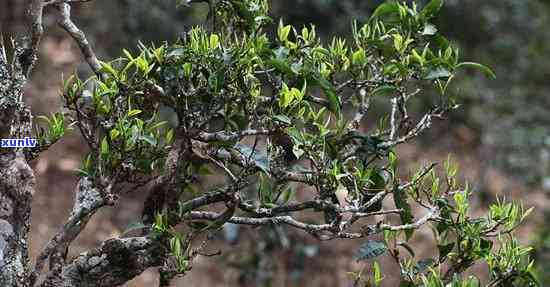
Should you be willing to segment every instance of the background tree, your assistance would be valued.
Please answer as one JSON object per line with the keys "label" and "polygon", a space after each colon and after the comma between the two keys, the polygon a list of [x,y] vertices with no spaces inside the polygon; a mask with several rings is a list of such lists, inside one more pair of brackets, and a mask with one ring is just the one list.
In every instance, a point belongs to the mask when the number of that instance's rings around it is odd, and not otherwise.
{"label": "background tree", "polygon": [[[1,59],[3,136],[19,137],[30,135],[32,118],[22,99],[22,87],[36,60],[42,29],[43,8],[56,7],[60,26],[75,39],[95,76],[83,82],[76,76],[66,82],[63,96],[68,112],[51,115],[35,133],[41,145],[34,150],[2,151],[3,174],[0,192],[6,204],[2,212],[2,237],[5,243],[0,259],[5,263],[0,276],[10,286],[114,286],[126,282],[150,267],[160,266],[161,285],[167,285],[173,277],[188,272],[196,256],[204,255],[209,237],[226,223],[263,226],[286,225],[302,230],[321,240],[360,238],[383,233],[383,241],[368,240],[358,249],[357,260],[369,259],[388,252],[400,266],[403,286],[480,286],[477,278],[457,276],[479,260],[488,264],[492,276],[487,286],[529,286],[535,284],[527,249],[508,236],[528,214],[521,205],[496,202],[485,219],[468,217],[469,188],[460,187],[455,180],[457,170],[450,161],[445,166],[445,176],[437,177],[433,164],[422,168],[406,180],[398,177],[395,146],[417,137],[437,119],[458,106],[446,92],[458,68],[474,67],[493,77],[491,70],[477,63],[459,62],[458,53],[440,34],[431,22],[443,2],[432,1],[420,9],[414,5],[387,3],[378,7],[365,25],[354,24],[352,41],[336,38],[323,46],[312,25],[297,29],[280,21],[273,40],[263,31],[270,23],[267,1],[213,1],[206,25],[184,32],[176,43],[153,46],[140,45],[138,54],[125,51],[122,58],[107,63],[98,60],[83,32],[71,21],[70,4],[75,1],[33,1],[31,5],[32,26],[29,41],[3,46]],[[78,129],[91,151],[83,164],[72,214],[63,227],[44,249],[31,269],[27,261],[26,241],[34,177],[27,163],[63,136],[69,122]],[[120,197],[147,184],[151,192],[144,209],[142,236],[114,238],[75,258],[67,258],[67,249],[99,208],[116,204]],[[407,243],[417,228],[432,224],[439,255],[438,259],[415,261],[414,248]],[[408,114],[408,106],[430,86],[437,92],[418,119]],[[197,182],[212,169],[225,174],[226,183],[197,190]],[[387,115],[376,120],[377,126],[366,132],[360,128],[375,105]],[[311,195],[305,201],[291,198],[295,184],[310,185]],[[365,284],[379,285],[382,279],[379,265],[375,263],[373,278]],[[312,221],[300,218],[306,209],[323,215]],[[393,202],[393,209],[381,204],[383,200]],[[413,214],[411,204],[424,211]],[[383,216],[372,224],[365,219]],[[494,237],[502,243],[493,246]],[[41,276],[46,263],[49,270]]]}

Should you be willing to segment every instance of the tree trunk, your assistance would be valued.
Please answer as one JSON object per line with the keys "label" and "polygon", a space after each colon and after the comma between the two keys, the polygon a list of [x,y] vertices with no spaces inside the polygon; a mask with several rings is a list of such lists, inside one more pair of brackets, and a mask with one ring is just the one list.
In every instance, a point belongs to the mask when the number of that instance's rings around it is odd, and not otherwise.
{"label": "tree trunk", "polygon": [[[28,281],[26,277],[28,273],[28,237],[30,222],[31,204],[35,181],[34,173],[28,164],[23,152],[14,149],[0,148],[0,283],[6,287],[19,287],[28,286]],[[5,57],[4,49],[0,44],[0,139],[9,136],[19,136],[28,131],[30,124],[30,114],[22,101],[23,87],[26,81],[20,61],[23,57],[23,50],[19,48],[15,49],[16,64],[10,65]]]}
{"label": "tree trunk", "polygon": [[26,277],[29,272],[28,255],[28,237],[30,222],[31,203],[34,190],[35,178],[32,170],[25,160],[24,155],[20,152],[11,151],[6,153],[0,154],[0,281],[4,287],[28,287],[28,281]]}

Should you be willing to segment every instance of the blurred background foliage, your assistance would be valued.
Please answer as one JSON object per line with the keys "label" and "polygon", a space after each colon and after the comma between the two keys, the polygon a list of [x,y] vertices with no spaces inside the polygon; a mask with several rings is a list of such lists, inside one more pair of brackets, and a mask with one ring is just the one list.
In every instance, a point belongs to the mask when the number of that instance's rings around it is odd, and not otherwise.
{"label": "blurred background foliage", "polygon": [[[489,192],[490,178],[485,175],[488,169],[495,169],[518,182],[528,190],[539,191],[545,198],[550,189],[550,64],[550,0],[447,0],[442,12],[435,22],[439,30],[459,47],[464,60],[480,62],[491,67],[497,75],[496,81],[476,73],[457,79],[452,88],[463,107],[451,115],[448,120],[437,124],[419,144],[423,148],[455,153],[466,152],[478,160],[480,167],[475,184],[480,199],[493,197],[483,195]],[[92,2],[74,5],[74,17],[85,31],[102,59],[112,59],[120,55],[123,48],[136,49],[138,41],[159,43],[166,40],[172,41],[192,26],[202,23],[208,12],[207,4],[175,8],[174,0],[96,0]],[[312,22],[323,36],[338,35],[349,38],[352,18],[364,23],[381,0],[271,0],[273,19],[283,18],[285,22],[299,27]],[[294,237],[289,238],[280,230],[274,233],[250,236],[263,238],[263,245],[256,247],[248,259],[251,266],[256,266],[255,272],[244,271],[242,280],[269,285],[271,275],[265,273],[265,263],[258,254],[269,254],[274,245],[288,245],[289,239],[298,248],[289,255],[301,257],[314,256],[318,250]],[[0,5],[0,29],[5,39],[24,28],[24,0],[1,0]],[[550,229],[538,228],[537,234],[527,237],[536,244],[536,254],[542,269],[550,254]],[[60,40],[67,36],[54,25],[55,17],[49,15],[45,20],[48,37]],[[241,266],[234,259],[223,257],[230,266]],[[546,218],[550,217],[550,205],[548,211],[538,210]],[[77,72],[87,73],[86,66],[81,65]],[[550,283],[550,278],[541,277],[544,286]],[[39,71],[34,77],[38,82],[42,76]],[[303,264],[298,264],[297,269],[303,270]],[[416,0],[420,4],[426,1]]]}

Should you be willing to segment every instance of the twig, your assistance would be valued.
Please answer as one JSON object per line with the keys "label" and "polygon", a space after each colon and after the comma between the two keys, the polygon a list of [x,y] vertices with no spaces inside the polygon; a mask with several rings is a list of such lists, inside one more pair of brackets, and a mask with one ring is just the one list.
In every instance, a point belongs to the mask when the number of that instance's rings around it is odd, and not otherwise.
{"label": "twig", "polygon": [[[404,136],[400,137],[396,139],[392,139],[391,132],[390,135],[390,140],[380,143],[378,147],[385,148],[390,148],[394,146],[405,142],[411,139],[416,137],[425,130],[430,127],[432,122],[433,117],[441,116],[434,111],[430,111],[422,117],[422,118],[415,127],[411,130]],[[392,132],[393,134],[395,125],[392,124]]]}
{"label": "twig", "polygon": [[396,98],[392,98],[391,101],[392,106],[391,115],[390,126],[391,124],[390,140],[393,141],[395,140],[397,132],[398,127],[397,126],[397,121],[396,116],[397,118],[398,103],[398,99]]}

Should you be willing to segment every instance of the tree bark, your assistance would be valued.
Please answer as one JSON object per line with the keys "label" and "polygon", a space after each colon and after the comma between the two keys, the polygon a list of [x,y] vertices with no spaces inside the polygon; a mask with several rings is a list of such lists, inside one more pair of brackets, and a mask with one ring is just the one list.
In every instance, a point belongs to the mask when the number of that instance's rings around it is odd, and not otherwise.
{"label": "tree bark", "polygon": [[7,152],[0,155],[0,281],[4,287],[28,287],[28,281],[25,276],[29,273],[28,254],[28,246],[27,246],[30,223],[31,202],[34,191],[35,179],[34,174],[21,152]]}
{"label": "tree bark", "polygon": [[[29,283],[26,277],[29,272],[28,255],[28,237],[30,226],[31,203],[34,191],[35,179],[33,171],[28,164],[25,154],[20,150],[1,148],[0,153],[0,281],[4,287],[27,287]],[[24,59],[24,50],[19,47],[15,47],[14,56],[17,60],[13,64],[9,64],[4,47],[0,44],[0,138],[7,136],[24,134],[30,125],[30,113],[22,101],[23,91],[23,86],[26,82],[26,77],[21,64]]]}
{"label": "tree bark", "polygon": [[72,263],[65,265],[59,273],[50,273],[46,279],[38,287],[107,287],[118,286],[127,282],[140,274],[148,268],[162,265],[169,252],[160,241],[149,237],[135,237],[133,238],[118,238],[105,241],[100,247],[80,255],[73,260]]}

